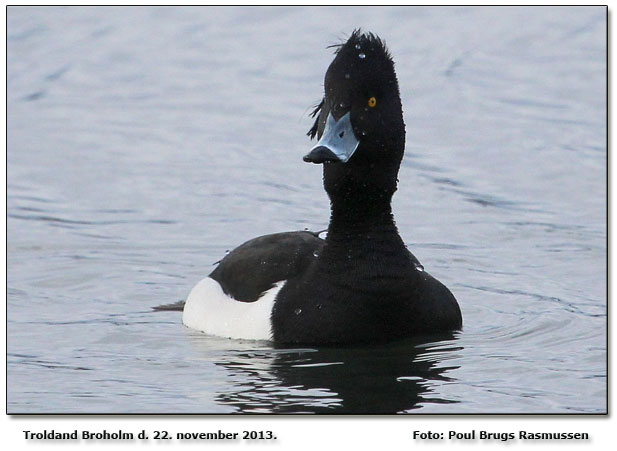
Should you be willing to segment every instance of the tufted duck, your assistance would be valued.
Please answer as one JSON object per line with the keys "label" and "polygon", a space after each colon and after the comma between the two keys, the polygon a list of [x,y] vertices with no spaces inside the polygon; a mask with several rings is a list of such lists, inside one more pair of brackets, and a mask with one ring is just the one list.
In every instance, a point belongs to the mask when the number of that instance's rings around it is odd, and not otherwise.
{"label": "tufted duck", "polygon": [[320,239],[317,233],[299,231],[262,236],[246,242],[225,256],[212,273],[193,288],[184,306],[183,321],[186,326],[223,337],[272,340],[279,343],[334,344],[381,342],[414,336],[460,329],[462,325],[461,313],[455,298],[444,285],[427,273],[400,237],[392,215],[391,199],[397,188],[397,176],[405,145],[405,128],[399,91],[393,60],[383,42],[375,35],[356,30],[346,42],[336,47],[334,59],[326,72],[323,99],[314,111],[315,123],[308,133],[311,138],[318,137],[318,142],[303,159],[308,162],[323,164],[324,187],[331,201],[331,216],[326,239]]}

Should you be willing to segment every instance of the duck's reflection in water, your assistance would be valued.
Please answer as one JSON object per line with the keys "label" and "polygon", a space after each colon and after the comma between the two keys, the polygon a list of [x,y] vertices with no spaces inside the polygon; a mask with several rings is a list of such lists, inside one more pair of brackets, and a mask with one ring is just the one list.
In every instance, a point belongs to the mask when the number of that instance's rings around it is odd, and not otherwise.
{"label": "duck's reflection in water", "polygon": [[425,337],[422,341],[408,340],[392,344],[338,348],[313,347],[299,348],[269,348],[236,350],[226,353],[225,360],[217,359],[216,364],[225,368],[228,374],[225,389],[218,392],[216,402],[237,407],[239,413],[306,413],[375,414],[408,412],[418,408],[423,403],[451,403],[457,401],[442,399],[430,389],[434,381],[452,381],[446,374],[451,370],[459,367],[443,365],[453,351],[461,350],[452,334],[437,336]]}

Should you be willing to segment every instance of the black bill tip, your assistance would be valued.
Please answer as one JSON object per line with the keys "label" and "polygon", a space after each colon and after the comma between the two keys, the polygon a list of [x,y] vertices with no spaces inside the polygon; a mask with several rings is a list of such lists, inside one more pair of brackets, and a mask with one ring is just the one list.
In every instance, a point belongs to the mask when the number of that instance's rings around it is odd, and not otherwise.
{"label": "black bill tip", "polygon": [[341,161],[331,150],[324,146],[319,146],[314,148],[306,155],[302,158],[306,162],[310,162],[318,164],[326,162],[339,162]]}

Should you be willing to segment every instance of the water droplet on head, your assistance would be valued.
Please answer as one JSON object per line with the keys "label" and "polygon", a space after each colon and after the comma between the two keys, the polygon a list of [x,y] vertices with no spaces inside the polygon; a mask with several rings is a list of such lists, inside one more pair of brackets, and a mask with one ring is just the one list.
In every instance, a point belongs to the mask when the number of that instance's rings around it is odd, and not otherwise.
{"label": "water droplet on head", "polygon": [[416,265],[415,269],[420,272],[423,272],[424,271],[424,267],[420,264],[416,264]]}
{"label": "water droplet on head", "polygon": [[322,309],[322,304],[317,304],[317,309],[320,310]]}
{"label": "water droplet on head", "polygon": [[317,250],[313,252],[313,256],[316,257],[320,256],[319,255],[319,250],[318,252]]}
{"label": "water droplet on head", "polygon": [[225,250],[225,255],[229,255],[230,253],[230,251],[229,250]]}
{"label": "water droplet on head", "polygon": [[294,314],[297,315],[298,315],[303,311],[299,308],[298,308],[294,310]]}
{"label": "water droplet on head", "polygon": [[305,226],[304,231],[309,231],[309,229],[310,228],[306,227]]}
{"label": "water droplet on head", "polygon": [[362,130],[361,133],[362,136],[366,136],[367,132],[364,130]]}
{"label": "water droplet on head", "polygon": [[365,59],[366,55],[363,53],[361,53],[358,55],[360,59]]}
{"label": "water droplet on head", "polygon": [[360,44],[356,44],[355,47],[358,51],[359,50],[361,49],[361,45]]}

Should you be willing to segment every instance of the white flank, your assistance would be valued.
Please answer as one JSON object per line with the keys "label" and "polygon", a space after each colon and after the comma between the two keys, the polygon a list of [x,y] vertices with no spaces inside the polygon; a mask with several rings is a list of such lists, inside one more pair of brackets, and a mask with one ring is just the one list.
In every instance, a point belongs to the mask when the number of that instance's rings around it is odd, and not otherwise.
{"label": "white flank", "polygon": [[183,323],[188,327],[199,330],[208,334],[224,337],[240,339],[263,340],[271,340],[271,321],[270,317],[275,298],[285,281],[278,282],[270,289],[263,293],[257,301],[251,302],[244,302],[238,301],[225,293],[218,282],[206,276],[191,291],[185,304],[183,312]]}

